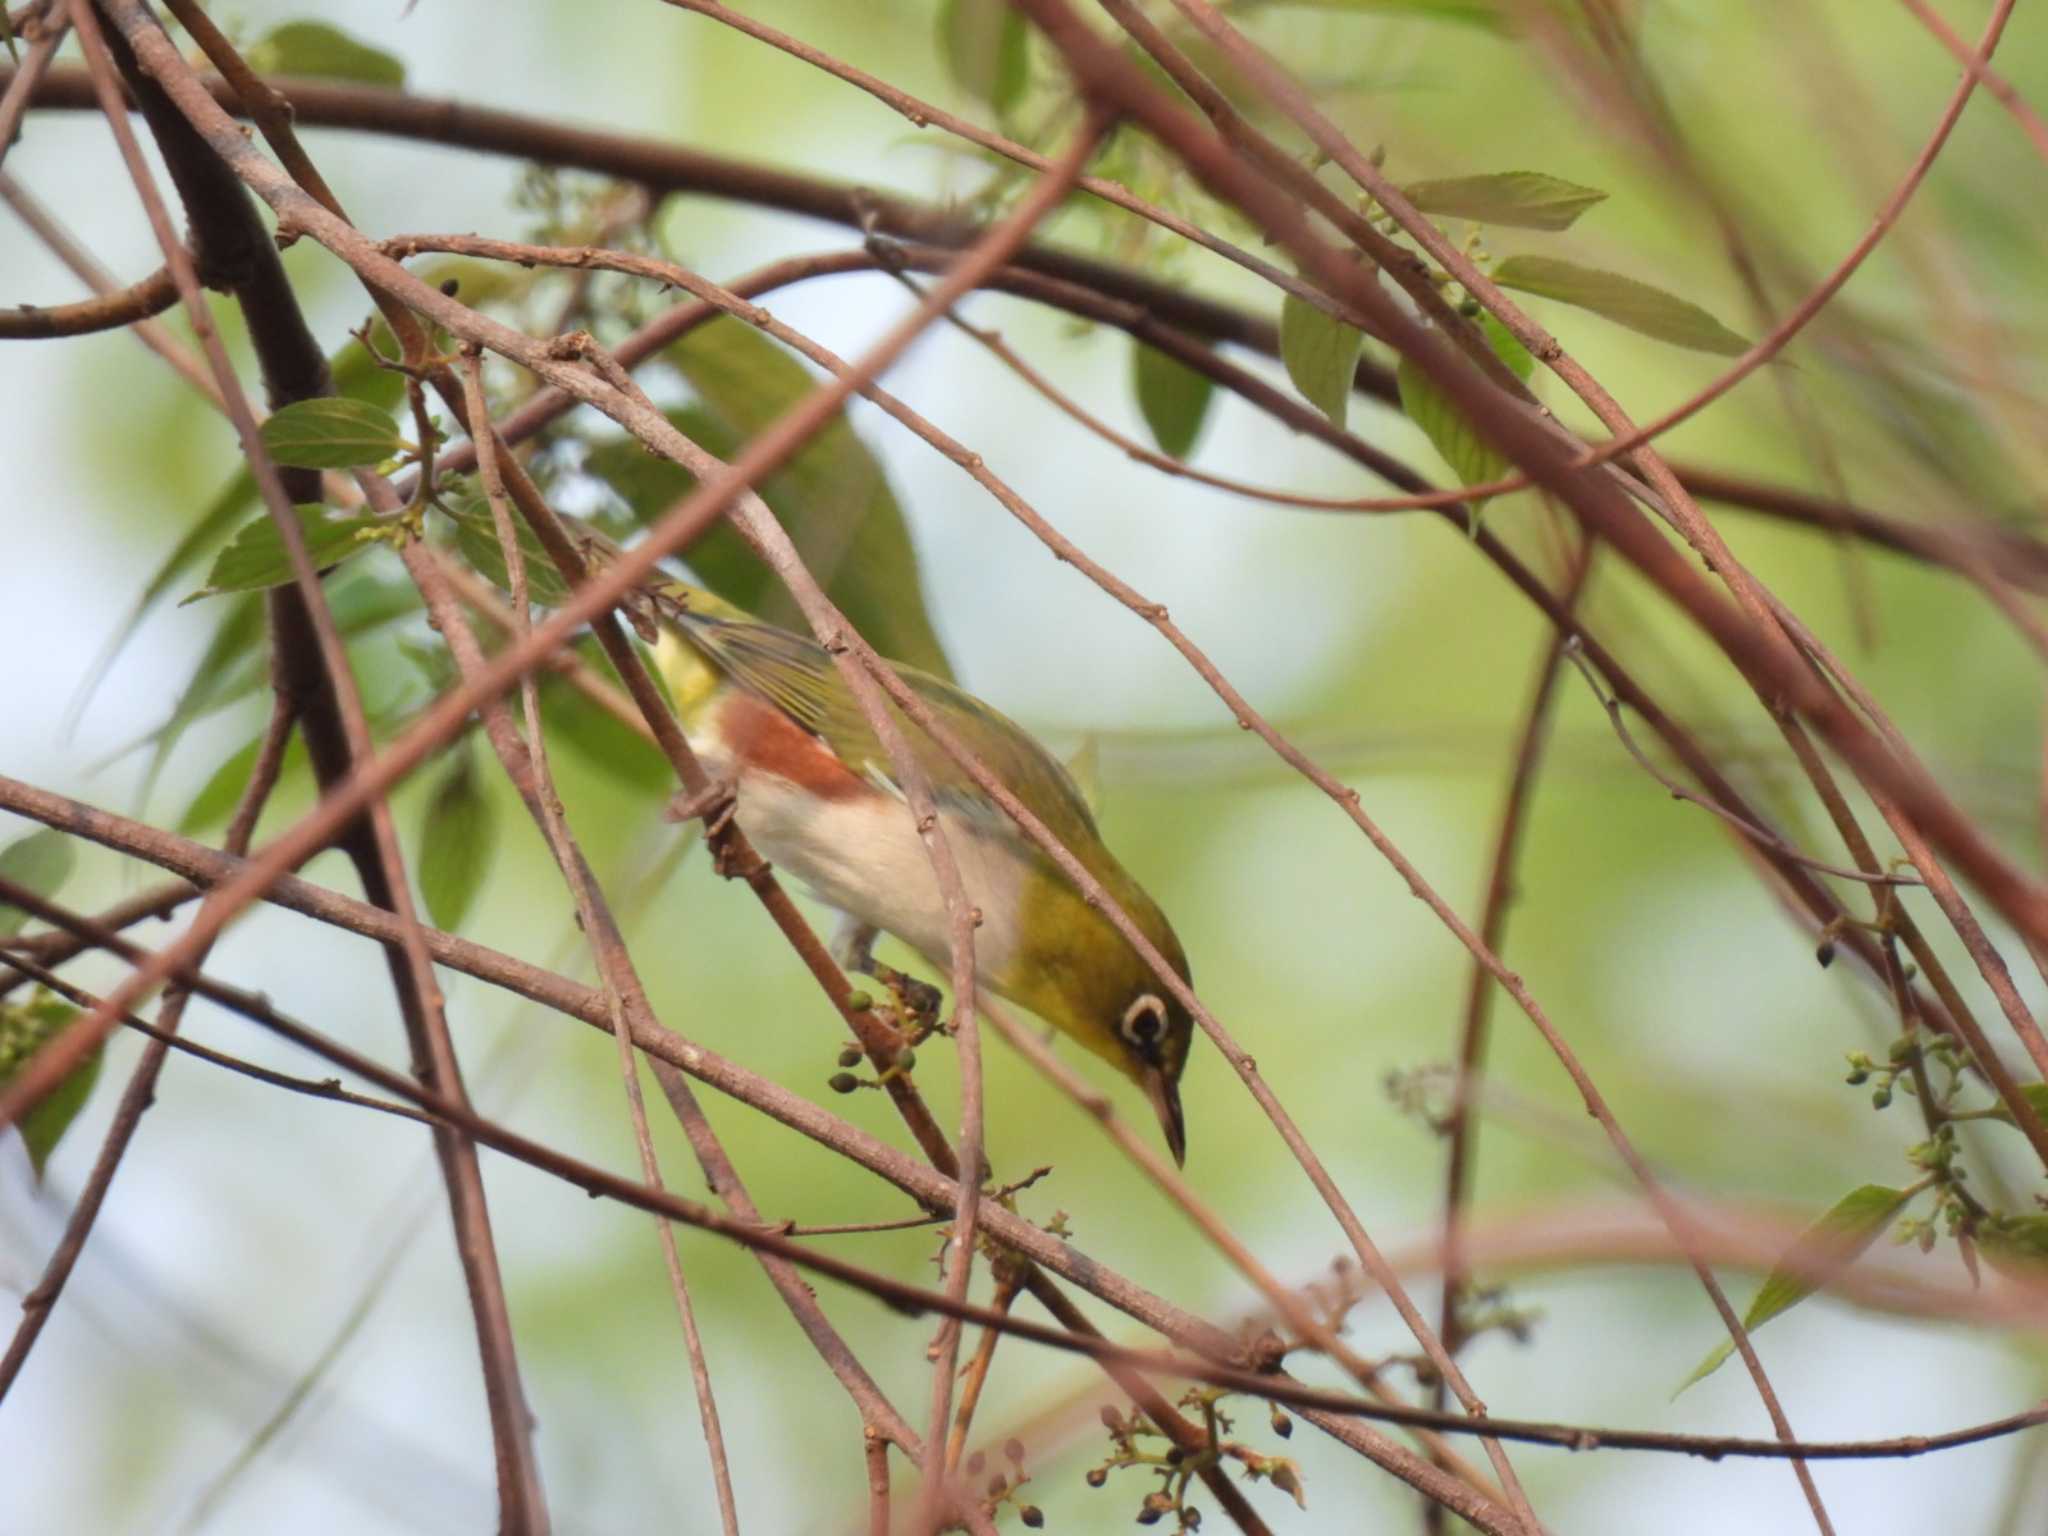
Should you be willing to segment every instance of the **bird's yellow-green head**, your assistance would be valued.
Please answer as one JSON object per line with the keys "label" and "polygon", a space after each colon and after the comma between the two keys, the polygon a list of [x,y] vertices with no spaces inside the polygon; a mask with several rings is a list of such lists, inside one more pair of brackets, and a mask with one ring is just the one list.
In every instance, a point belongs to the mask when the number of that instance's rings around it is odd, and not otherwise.
{"label": "bird's yellow-green head", "polygon": [[[1013,962],[991,980],[993,989],[1011,997],[1115,1067],[1147,1094],[1176,1163],[1185,1163],[1186,1129],[1179,1088],[1194,1029],[1191,1015],[1112,922],[1084,900],[1077,889],[1047,861],[1036,861],[1025,879],[1020,907],[1021,944]],[[1098,841],[1071,847],[1184,982],[1191,978],[1178,938],[1161,911]]]}

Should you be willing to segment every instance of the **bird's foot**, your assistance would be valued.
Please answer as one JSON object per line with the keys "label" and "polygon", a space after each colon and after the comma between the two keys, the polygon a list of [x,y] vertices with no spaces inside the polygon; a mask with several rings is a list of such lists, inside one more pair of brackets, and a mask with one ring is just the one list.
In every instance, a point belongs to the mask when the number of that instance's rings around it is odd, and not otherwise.
{"label": "bird's foot", "polygon": [[936,1034],[951,1034],[951,1024],[939,1018],[943,996],[939,988],[879,962],[871,962],[870,974],[889,990],[894,1000],[899,1025],[905,1030],[910,1044],[914,1046]]}
{"label": "bird's foot", "polygon": [[836,962],[847,972],[870,976],[874,974],[873,948],[879,937],[879,930],[851,916],[845,916],[830,942],[830,950]]}
{"label": "bird's foot", "polygon": [[731,879],[743,873],[726,834],[733,828],[737,805],[737,785],[731,778],[709,780],[701,790],[680,792],[671,799],[664,812],[665,819],[678,823],[701,819],[715,870],[721,877]]}

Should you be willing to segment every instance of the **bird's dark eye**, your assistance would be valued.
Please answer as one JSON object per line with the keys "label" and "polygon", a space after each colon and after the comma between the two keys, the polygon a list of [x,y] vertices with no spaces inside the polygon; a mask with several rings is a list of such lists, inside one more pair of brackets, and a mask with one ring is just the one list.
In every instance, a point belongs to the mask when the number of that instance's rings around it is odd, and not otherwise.
{"label": "bird's dark eye", "polygon": [[1166,1008],[1164,1002],[1154,994],[1147,993],[1140,996],[1127,1008],[1120,1022],[1120,1032],[1127,1041],[1142,1048],[1151,1046],[1159,1039],[1164,1029],[1166,1018]]}

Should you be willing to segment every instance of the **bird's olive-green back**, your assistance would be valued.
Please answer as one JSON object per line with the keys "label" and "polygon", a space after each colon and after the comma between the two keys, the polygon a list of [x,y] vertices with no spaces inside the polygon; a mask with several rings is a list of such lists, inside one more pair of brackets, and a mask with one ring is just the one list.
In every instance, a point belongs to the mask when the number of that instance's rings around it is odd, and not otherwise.
{"label": "bird's olive-green back", "polygon": [[[830,655],[814,641],[755,619],[708,593],[680,583],[666,583],[653,592],[658,610],[732,683],[777,707],[801,728],[823,741],[848,767],[890,793],[901,795],[887,755]],[[1123,883],[1124,874],[1103,852],[1094,819],[1070,774],[1021,727],[954,685],[916,669],[896,663],[898,674],[962,744],[973,751],[1094,875]],[[987,824],[1022,841],[1022,834],[958,764],[890,702],[889,707],[945,809]]]}

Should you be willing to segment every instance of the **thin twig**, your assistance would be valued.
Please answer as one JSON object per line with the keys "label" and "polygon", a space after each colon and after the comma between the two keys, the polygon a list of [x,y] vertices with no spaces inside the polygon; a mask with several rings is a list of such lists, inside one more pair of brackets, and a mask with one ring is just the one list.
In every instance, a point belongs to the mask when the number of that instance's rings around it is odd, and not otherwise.
{"label": "thin twig", "polygon": [[[206,307],[192,256],[181,244],[132,133],[114,78],[115,63],[90,0],[68,0],[104,115],[182,297],[250,469],[288,557],[294,585],[272,592],[277,687],[297,689],[296,712],[324,787],[372,755],[372,741],[355,679],[295,512],[280,469],[271,459]],[[325,364],[306,332],[275,255],[232,177],[133,59],[142,40],[168,48],[168,40],[139,0],[122,0],[107,7],[119,30],[129,78],[168,162],[183,167],[182,187],[201,238],[262,252],[236,289],[275,397],[290,399],[319,391]],[[454,1135],[436,1134],[482,1361],[503,1521],[522,1536],[545,1536],[549,1522],[483,1186],[474,1151]],[[388,803],[378,795],[364,802],[360,837],[349,835],[350,853],[368,892],[401,920],[402,944],[389,958],[393,982],[418,1074],[458,1103],[464,1101],[461,1073],[424,946]],[[110,997],[83,1017],[75,1033],[88,1040],[145,990],[131,975],[126,998]],[[219,931],[201,907],[186,938],[196,951]],[[47,1050],[27,1065],[17,1085],[33,1077]],[[201,204],[201,187],[219,194]]]}
{"label": "thin twig", "polygon": [[[578,923],[590,946],[611,1017],[634,1140],[644,1180],[651,1190],[664,1188],[646,1112],[622,994],[628,982],[619,974],[625,947],[598,908],[586,860],[571,835],[547,755],[535,674],[528,672],[519,684],[527,732],[523,760],[505,743],[499,748],[509,774],[524,766],[526,774],[522,790],[570,890]],[[483,385],[480,354],[471,349],[462,355],[462,378],[467,422],[475,433],[479,471],[508,575],[512,639],[521,639],[531,630],[531,610],[524,556],[508,502]],[[725,1536],[738,1536],[738,1519],[724,1437],[699,1329],[671,1223],[656,1218],[657,1236],[683,1336]],[[492,701],[502,725],[502,701]]]}
{"label": "thin twig", "polygon": [[[1272,1400],[1371,1419],[1580,1450],[1618,1448],[1715,1457],[1838,1459],[1903,1459],[1980,1442],[2048,1423],[2048,1405],[1944,1434],[1859,1441],[1785,1442],[1737,1437],[1695,1436],[1463,1416],[1399,1408],[1193,1358],[1103,1344],[1066,1331],[1037,1325],[977,1304],[954,1302],[941,1291],[915,1286],[803,1247],[759,1224],[743,1223],[576,1160],[443,1098],[416,1082],[282,1014],[260,997],[189,971],[184,977],[192,989],[442,1119],[472,1139],[596,1195],[682,1221],[747,1246],[774,1252],[818,1273],[861,1289],[904,1309],[946,1311],[967,1323],[993,1327],[1047,1347],[1200,1380]],[[0,879],[0,897],[47,921],[84,929],[86,922],[25,888]],[[147,952],[111,933],[99,933],[94,942],[138,964]]]}
{"label": "thin twig", "polygon": [[[176,987],[167,993],[158,1014],[157,1029],[162,1036],[145,1047],[120,1101],[93,1168],[77,1198],[63,1235],[34,1287],[23,1297],[21,1318],[0,1361],[0,1401],[4,1401],[57,1302],[92,1231],[108,1191],[144,1115],[152,1103],[170,1039],[174,1039],[190,992]],[[223,852],[232,857],[245,853],[262,810],[277,782],[295,718],[288,702],[277,696],[258,752],[224,838]],[[33,962],[22,961],[24,970],[34,970]],[[203,964],[206,951],[202,951],[194,964]]]}
{"label": "thin twig", "polygon": [[[1472,1102],[1475,1083],[1484,1066],[1495,987],[1486,967],[1475,960],[1471,970],[1448,1116],[1443,1132],[1447,1148],[1442,1231],[1445,1256],[1439,1328],[1446,1352],[1455,1357],[1465,1341],[1462,1306],[1467,1273],[1461,1246],[1471,1169],[1476,1163],[1478,1130]],[[1508,914],[1516,892],[1516,865],[1553,710],[1560,670],[1571,637],[1567,630],[1553,628],[1541,658],[1512,761],[1492,853],[1478,932],[1489,949],[1502,952]],[[1589,542],[1579,545],[1558,598],[1565,611],[1576,612],[1593,567],[1595,551]],[[1432,1390],[1433,1406],[1443,1407],[1444,1385],[1440,1380]],[[1441,1506],[1429,1506],[1426,1517],[1435,1529]]]}

